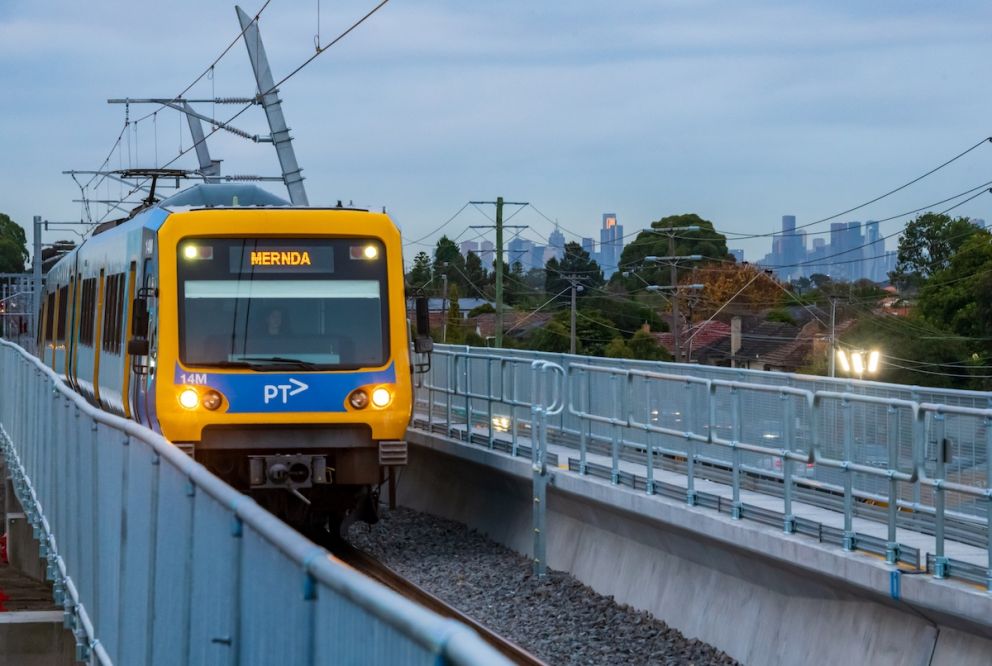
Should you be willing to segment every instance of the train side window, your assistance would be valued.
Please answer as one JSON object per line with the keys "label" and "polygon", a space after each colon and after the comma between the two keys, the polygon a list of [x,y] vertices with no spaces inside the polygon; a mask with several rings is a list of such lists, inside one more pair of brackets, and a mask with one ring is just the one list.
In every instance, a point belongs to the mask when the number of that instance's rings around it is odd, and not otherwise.
{"label": "train side window", "polygon": [[107,278],[107,282],[104,305],[102,346],[103,350],[115,354],[119,354],[121,344],[120,339],[121,327],[120,320],[122,313],[121,303],[123,298],[123,274],[116,274]]}
{"label": "train side window", "polygon": [[66,323],[68,307],[68,286],[62,286],[58,292],[58,317],[56,335],[57,341],[64,342],[66,338]]}
{"label": "train side window", "polygon": [[81,345],[93,346],[95,330],[94,332],[96,301],[96,278],[90,278],[83,281],[82,286],[82,294],[80,312],[80,325],[79,340]]}
{"label": "train side window", "polygon": [[54,294],[50,293],[46,296],[46,303],[45,307],[46,311],[45,322],[45,342],[53,342],[54,321],[55,309],[55,301]]}

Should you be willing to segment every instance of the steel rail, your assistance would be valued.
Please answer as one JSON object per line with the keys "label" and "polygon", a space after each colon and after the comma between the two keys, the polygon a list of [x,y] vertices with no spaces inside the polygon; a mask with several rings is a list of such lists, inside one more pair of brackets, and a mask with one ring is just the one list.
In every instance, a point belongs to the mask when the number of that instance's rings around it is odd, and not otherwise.
{"label": "steel rail", "polygon": [[498,634],[428,591],[402,576],[370,554],[344,542],[337,542],[327,546],[336,558],[353,568],[410,600],[444,617],[453,619],[474,629],[485,642],[514,663],[526,666],[549,666],[544,662],[515,643]]}

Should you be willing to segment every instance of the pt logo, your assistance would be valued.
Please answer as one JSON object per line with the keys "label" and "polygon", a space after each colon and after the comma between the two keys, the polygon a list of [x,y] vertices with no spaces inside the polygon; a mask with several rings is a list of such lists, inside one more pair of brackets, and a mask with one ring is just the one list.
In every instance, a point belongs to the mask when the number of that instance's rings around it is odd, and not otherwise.
{"label": "pt logo", "polygon": [[289,384],[277,384],[279,385],[267,384],[263,386],[263,395],[264,403],[268,405],[271,400],[281,399],[281,404],[287,404],[288,397],[296,395],[305,391],[310,387],[306,384],[293,378],[289,378]]}

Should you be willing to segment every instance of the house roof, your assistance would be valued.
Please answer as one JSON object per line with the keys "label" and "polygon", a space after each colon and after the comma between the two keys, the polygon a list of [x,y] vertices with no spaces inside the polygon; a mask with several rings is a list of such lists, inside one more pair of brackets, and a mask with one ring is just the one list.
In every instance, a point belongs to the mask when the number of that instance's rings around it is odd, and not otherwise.
{"label": "house roof", "polygon": [[[503,324],[504,334],[512,330],[513,335],[522,335],[536,328],[544,326],[552,318],[553,314],[541,312],[520,312],[513,310],[504,311]],[[494,336],[496,331],[495,313],[484,313],[468,319],[468,325],[473,328],[484,338]]]}
{"label": "house roof", "polygon": [[[702,349],[730,335],[730,324],[712,320],[694,324],[682,333],[681,340],[691,340],[692,349]],[[658,343],[674,355],[674,335],[671,331],[653,334]]]}
{"label": "house roof", "polygon": [[[765,321],[752,328],[744,329],[741,336],[741,346],[735,356],[740,361],[764,361],[770,357],[772,361],[771,365],[779,365],[774,362],[793,357],[803,346],[796,344],[800,331],[797,327],[787,323]],[[720,339],[695,354],[701,362],[717,362],[731,359],[731,340],[729,335]],[[806,339],[806,344],[811,341]]]}

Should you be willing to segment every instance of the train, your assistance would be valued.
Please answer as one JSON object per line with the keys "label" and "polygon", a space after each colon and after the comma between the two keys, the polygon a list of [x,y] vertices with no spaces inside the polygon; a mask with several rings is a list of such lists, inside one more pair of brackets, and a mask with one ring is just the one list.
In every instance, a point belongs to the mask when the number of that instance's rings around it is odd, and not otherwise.
{"label": "train", "polygon": [[250,494],[275,514],[303,530],[332,530],[356,520],[375,522],[382,483],[407,463],[406,429],[411,416],[413,397],[412,375],[431,348],[425,304],[418,303],[417,331],[408,323],[400,231],[387,214],[352,208],[295,207],[256,185],[205,183],[194,185],[158,202],[153,198],[126,218],[104,223],[46,274],[39,315],[37,348],[40,359],[96,407],[142,424],[157,432],[239,490]]}

